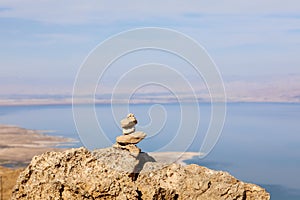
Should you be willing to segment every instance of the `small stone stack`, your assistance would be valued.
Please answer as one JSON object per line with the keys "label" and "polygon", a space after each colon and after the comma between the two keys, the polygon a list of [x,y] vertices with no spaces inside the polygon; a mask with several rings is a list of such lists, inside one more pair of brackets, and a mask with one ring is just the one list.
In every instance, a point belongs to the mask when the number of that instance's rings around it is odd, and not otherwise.
{"label": "small stone stack", "polygon": [[133,154],[137,156],[141,151],[136,145],[138,143],[146,137],[146,134],[143,132],[137,131],[139,132],[135,132],[135,126],[137,123],[137,121],[134,115],[135,114],[129,113],[125,119],[121,120],[121,125],[123,133],[123,135],[116,137],[116,144],[113,145],[113,147],[118,148],[125,149],[129,151]]}

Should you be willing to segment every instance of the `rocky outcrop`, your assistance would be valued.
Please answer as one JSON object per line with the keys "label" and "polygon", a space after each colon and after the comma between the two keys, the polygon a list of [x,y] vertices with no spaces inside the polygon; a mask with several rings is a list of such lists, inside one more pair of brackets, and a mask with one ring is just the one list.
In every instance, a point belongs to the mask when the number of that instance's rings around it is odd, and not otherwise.
{"label": "rocky outcrop", "polygon": [[266,200],[270,198],[268,193],[262,188],[256,185],[242,182],[236,179],[226,172],[210,170],[210,169],[196,165],[192,165],[184,166],[176,164],[165,164],[156,162],[152,157],[145,153],[141,153],[136,156],[128,151],[116,148],[109,148],[96,150],[91,152],[84,148],[73,149],[62,152],[49,152],[33,158],[29,166],[20,174],[13,192],[12,199],[80,199],[148,199],[183,199],[240,199]]}

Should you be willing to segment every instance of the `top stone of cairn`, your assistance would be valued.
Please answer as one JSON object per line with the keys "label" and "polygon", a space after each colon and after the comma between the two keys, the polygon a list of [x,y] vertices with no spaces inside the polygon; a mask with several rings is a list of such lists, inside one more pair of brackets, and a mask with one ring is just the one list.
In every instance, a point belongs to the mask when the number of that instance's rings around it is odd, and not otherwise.
{"label": "top stone of cairn", "polygon": [[125,135],[135,132],[135,126],[137,123],[137,121],[134,115],[135,114],[129,113],[131,114],[128,114],[126,118],[122,120],[121,121],[121,126],[123,130],[123,134]]}

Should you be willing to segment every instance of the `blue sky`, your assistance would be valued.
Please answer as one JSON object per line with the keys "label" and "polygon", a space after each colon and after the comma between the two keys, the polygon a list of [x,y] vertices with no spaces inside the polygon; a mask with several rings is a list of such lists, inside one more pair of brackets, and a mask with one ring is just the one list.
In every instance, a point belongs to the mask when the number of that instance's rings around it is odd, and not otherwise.
{"label": "blue sky", "polygon": [[235,77],[240,77],[245,80],[263,76],[288,76],[292,74],[300,74],[300,1],[267,0],[262,2],[257,0],[251,1],[240,1],[236,0],[222,1],[147,1],[143,0],[135,1],[68,1],[25,1],[3,0],[0,3],[0,45],[1,49],[0,58],[0,88],[1,94],[10,93],[71,93],[73,83],[78,69],[85,58],[94,47],[111,35],[130,29],[151,26],[175,29],[192,37],[204,46],[218,66],[225,80]]}

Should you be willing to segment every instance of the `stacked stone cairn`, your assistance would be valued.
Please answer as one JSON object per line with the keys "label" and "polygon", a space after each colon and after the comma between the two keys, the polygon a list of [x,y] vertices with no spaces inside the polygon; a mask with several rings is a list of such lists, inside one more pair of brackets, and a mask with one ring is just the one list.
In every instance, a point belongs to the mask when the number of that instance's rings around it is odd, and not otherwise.
{"label": "stacked stone cairn", "polygon": [[125,119],[121,120],[121,128],[122,126],[123,135],[116,137],[116,144],[113,145],[113,147],[127,150],[131,153],[136,156],[138,156],[141,151],[142,150],[135,145],[138,143],[146,137],[146,134],[143,132],[137,131],[136,133],[135,129],[135,125],[138,123],[134,115],[135,114],[129,113]]}

